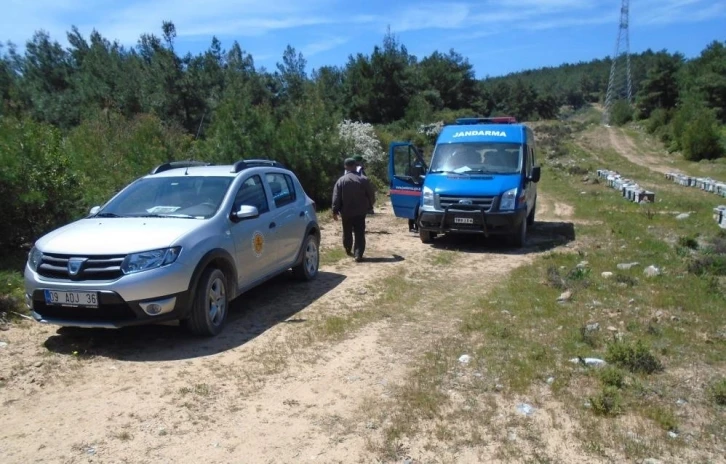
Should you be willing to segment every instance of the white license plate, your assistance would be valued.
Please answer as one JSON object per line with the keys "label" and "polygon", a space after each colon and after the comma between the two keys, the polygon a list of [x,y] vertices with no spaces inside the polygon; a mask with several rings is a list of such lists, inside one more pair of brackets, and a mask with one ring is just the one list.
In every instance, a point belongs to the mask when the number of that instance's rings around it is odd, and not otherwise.
{"label": "white license plate", "polygon": [[79,292],[73,291],[69,292],[65,291],[59,291],[45,290],[45,300],[47,305],[56,305],[78,307],[83,307],[98,308],[98,296],[97,292]]}
{"label": "white license plate", "polygon": [[455,217],[454,219],[454,223],[459,224],[473,224],[474,220],[473,218],[465,217]]}

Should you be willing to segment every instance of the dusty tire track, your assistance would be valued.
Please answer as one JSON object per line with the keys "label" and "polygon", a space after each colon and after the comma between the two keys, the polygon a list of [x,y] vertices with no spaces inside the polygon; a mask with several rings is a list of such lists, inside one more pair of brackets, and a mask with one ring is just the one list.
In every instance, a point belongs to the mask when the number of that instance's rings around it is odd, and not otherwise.
{"label": "dusty tire track", "polygon": [[[387,386],[405,377],[410,361],[451,331],[457,321],[446,317],[446,310],[426,300],[406,309],[411,316],[375,320],[328,344],[309,339],[308,327],[333,315],[369,309],[376,299],[376,287],[393,276],[455,280],[482,291],[495,285],[513,269],[531,262],[537,255],[536,247],[522,253],[499,247],[440,242],[435,250],[408,233],[405,221],[395,219],[386,207],[368,220],[368,263],[355,264],[349,258],[325,268],[313,285],[293,284],[286,275],[242,297],[225,333],[216,339],[193,339],[174,327],[151,327],[122,332],[84,331],[60,335],[52,328],[28,324],[7,332],[8,347],[0,353],[0,367],[5,385],[0,391],[1,412],[0,459],[4,463],[45,462],[290,462],[317,459],[327,462],[371,462],[365,445],[371,429],[358,421],[362,396],[388,394]],[[549,248],[561,222],[541,222],[534,228],[530,246]],[[538,217],[564,221],[572,214],[572,207],[555,202],[552,216],[542,201]],[[332,223],[324,225],[322,248],[339,247],[340,225]],[[430,257],[449,248],[458,250],[454,263],[443,270]],[[455,306],[456,294],[431,296],[431,301],[449,301]]]}

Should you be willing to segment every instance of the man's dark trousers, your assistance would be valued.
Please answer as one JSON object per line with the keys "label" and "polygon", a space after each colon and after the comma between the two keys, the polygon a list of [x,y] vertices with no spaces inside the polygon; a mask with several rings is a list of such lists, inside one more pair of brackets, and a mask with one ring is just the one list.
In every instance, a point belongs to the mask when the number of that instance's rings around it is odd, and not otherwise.
{"label": "man's dark trousers", "polygon": [[366,215],[360,215],[362,216],[342,217],[343,239],[343,244],[346,251],[353,251],[354,256],[358,258],[362,258],[364,253],[366,244],[365,237],[365,223]]}

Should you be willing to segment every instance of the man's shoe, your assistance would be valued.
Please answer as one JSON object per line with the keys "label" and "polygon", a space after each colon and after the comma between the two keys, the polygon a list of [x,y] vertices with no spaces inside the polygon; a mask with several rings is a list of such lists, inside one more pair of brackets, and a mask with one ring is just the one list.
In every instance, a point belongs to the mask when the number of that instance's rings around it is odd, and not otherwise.
{"label": "man's shoe", "polygon": [[351,250],[352,249],[346,249],[345,251],[347,256],[353,256],[353,254]]}
{"label": "man's shoe", "polygon": [[355,262],[361,262],[363,261],[363,257],[359,254],[356,254],[354,258]]}

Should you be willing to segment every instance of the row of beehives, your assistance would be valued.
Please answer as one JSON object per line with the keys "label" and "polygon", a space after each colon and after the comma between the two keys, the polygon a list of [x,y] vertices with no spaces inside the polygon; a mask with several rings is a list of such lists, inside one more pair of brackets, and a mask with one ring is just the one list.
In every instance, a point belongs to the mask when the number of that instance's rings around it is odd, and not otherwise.
{"label": "row of beehives", "polygon": [[630,201],[637,202],[635,203],[648,202],[653,203],[655,200],[655,193],[642,188],[633,180],[625,178],[616,172],[604,169],[599,169],[597,172],[598,177],[605,179],[608,186],[621,192],[623,197]]}
{"label": "row of beehives", "polygon": [[666,179],[670,180],[680,185],[698,188],[705,191],[715,193],[722,197],[726,197],[726,183],[709,178],[705,178],[695,177],[673,172],[670,172],[665,174]]}

